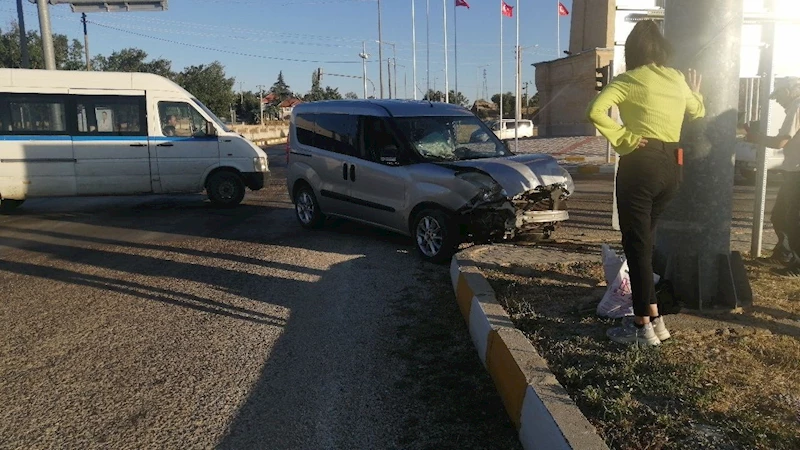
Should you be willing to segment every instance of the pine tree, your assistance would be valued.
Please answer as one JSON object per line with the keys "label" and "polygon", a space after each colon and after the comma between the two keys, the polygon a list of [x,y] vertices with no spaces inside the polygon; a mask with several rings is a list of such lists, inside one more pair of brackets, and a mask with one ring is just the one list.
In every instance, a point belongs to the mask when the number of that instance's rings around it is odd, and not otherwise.
{"label": "pine tree", "polygon": [[289,86],[285,83],[284,78],[281,71],[278,76],[277,81],[273,85],[270,90],[280,101],[282,101],[292,97],[292,92]]}

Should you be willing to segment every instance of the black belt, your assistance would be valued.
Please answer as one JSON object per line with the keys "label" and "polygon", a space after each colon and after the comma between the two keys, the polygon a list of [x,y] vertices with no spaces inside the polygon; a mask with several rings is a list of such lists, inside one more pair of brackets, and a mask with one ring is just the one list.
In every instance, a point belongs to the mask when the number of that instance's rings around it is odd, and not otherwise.
{"label": "black belt", "polygon": [[667,150],[672,151],[680,147],[680,143],[676,142],[666,142],[653,138],[643,137],[647,142],[644,148],[649,148],[661,150]]}

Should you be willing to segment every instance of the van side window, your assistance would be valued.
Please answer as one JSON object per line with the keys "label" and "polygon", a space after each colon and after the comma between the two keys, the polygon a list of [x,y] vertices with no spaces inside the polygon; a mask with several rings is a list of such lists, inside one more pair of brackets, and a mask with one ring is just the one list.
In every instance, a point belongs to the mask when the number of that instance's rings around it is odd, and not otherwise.
{"label": "van side window", "polygon": [[103,135],[141,136],[146,135],[145,127],[141,124],[144,120],[143,109],[144,97],[103,97],[83,96],[76,98],[77,128],[79,133]]}
{"label": "van side window", "polygon": [[190,104],[183,102],[158,102],[161,129],[164,136],[187,137],[205,137],[205,129],[206,119]]}
{"label": "van side window", "polygon": [[0,134],[65,134],[67,127],[65,112],[65,101],[64,96],[16,94],[3,95],[0,105],[4,110],[0,113],[0,119],[3,123],[0,129]]}
{"label": "van side window", "polygon": [[398,159],[400,155],[400,146],[383,118],[366,116],[362,117],[363,143],[363,158],[368,160],[387,165],[399,165]]}
{"label": "van side window", "polygon": [[314,115],[308,114],[298,114],[295,119],[295,131],[298,141],[301,145],[314,146],[314,136],[315,132],[314,127]]}
{"label": "van side window", "polygon": [[314,146],[321,149],[341,154],[353,156],[357,156],[358,116],[342,114],[317,114],[315,122],[316,126],[314,141]]}

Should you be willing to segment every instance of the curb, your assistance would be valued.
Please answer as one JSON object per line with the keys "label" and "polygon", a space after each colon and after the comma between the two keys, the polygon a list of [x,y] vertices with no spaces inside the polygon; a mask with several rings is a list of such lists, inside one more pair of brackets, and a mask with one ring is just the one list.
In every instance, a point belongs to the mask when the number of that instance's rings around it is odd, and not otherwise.
{"label": "curb", "polygon": [[451,264],[451,280],[459,308],[467,323],[471,338],[481,360],[492,378],[508,414],[519,433],[519,438],[525,450],[608,450],[607,446],[549,369],[546,362],[537,352],[526,336],[514,326],[506,311],[497,301],[493,290],[470,256],[481,248],[455,254]]}

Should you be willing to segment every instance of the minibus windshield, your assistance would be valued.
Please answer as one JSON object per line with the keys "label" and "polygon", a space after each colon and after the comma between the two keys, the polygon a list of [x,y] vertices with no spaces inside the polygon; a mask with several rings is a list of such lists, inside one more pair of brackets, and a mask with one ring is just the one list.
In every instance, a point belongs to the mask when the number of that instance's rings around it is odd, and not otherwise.
{"label": "minibus windshield", "polygon": [[209,115],[212,119],[223,131],[228,132],[233,131],[225,125],[216,115],[201,102],[197,98],[192,98],[196,105],[200,107],[205,113]]}

